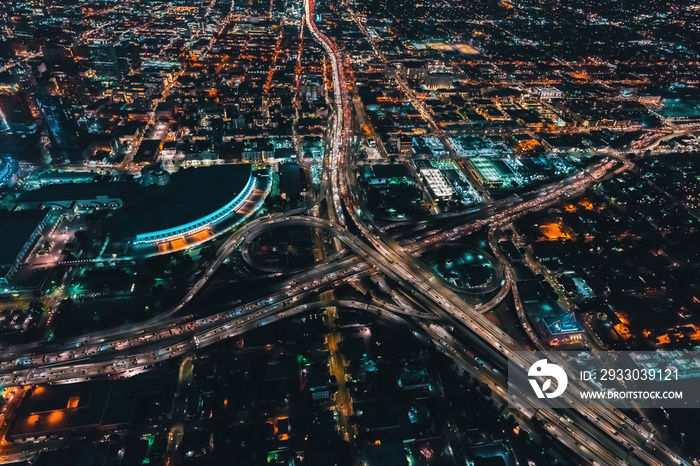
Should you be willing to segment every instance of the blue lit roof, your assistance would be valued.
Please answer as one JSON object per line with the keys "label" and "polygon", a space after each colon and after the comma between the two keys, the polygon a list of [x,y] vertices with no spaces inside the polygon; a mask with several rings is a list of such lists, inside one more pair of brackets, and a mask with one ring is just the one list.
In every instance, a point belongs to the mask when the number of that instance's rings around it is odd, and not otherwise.
{"label": "blue lit roof", "polygon": [[576,319],[573,313],[569,314],[542,317],[541,320],[548,332],[553,335],[562,335],[580,333],[584,331]]}

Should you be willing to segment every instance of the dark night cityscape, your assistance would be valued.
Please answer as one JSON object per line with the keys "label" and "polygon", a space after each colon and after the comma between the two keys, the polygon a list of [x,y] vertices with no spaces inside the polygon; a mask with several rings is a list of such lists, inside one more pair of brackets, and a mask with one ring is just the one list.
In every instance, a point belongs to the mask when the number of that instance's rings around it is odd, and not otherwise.
{"label": "dark night cityscape", "polygon": [[317,466],[700,466],[700,4],[689,0],[1,0],[0,5],[0,463],[18,466],[254,465]]}

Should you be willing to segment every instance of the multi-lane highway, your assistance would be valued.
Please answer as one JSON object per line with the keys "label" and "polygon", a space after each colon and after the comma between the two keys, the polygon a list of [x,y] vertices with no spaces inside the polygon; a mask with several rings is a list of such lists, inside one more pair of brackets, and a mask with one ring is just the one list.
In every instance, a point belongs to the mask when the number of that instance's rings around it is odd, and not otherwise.
{"label": "multi-lane highway", "polygon": [[[341,197],[351,220],[371,246],[359,245],[347,234],[337,233],[354,249],[390,277],[413,293],[415,299],[450,323],[469,331],[464,333],[466,337],[476,336],[478,340],[472,342],[484,348],[495,361],[501,362],[510,359],[527,368],[527,362],[517,352],[522,349],[513,339],[465,302],[421,264],[401,246],[369,225],[360,217],[357,199],[360,195],[348,189],[349,170],[344,170],[343,176],[338,176],[332,184],[333,195]],[[609,437],[590,436],[586,434],[586,422],[564,427],[555,418],[552,422],[562,428],[560,435],[578,442],[579,435],[603,449],[607,454],[599,458],[613,461],[606,464],[630,462],[641,464],[684,464],[681,458],[658,441],[650,442],[650,435],[621,412],[603,404],[600,409],[594,410],[572,397],[568,397],[567,401],[588,419],[598,419],[597,425],[607,433]],[[580,180],[575,181],[570,185],[574,190],[583,188],[592,180],[597,181],[618,167],[615,162],[607,162],[587,173],[583,173]],[[554,192],[545,192],[536,198],[519,205],[515,210],[524,211],[535,209],[541,202],[562,198],[562,188]],[[336,94],[343,92],[346,88],[337,88],[343,80],[343,69],[338,65],[342,62],[336,49],[326,49],[326,53],[332,54],[333,78]],[[627,445],[616,442],[609,443],[612,433],[617,431],[621,424],[633,426],[625,435]],[[509,210],[498,214],[488,222],[484,221],[473,222],[479,227],[491,222],[503,222],[517,212]],[[307,18],[313,17],[310,0],[306,0]],[[346,167],[348,161],[341,158],[336,166],[340,169]],[[446,233],[447,238],[462,233],[460,229]],[[628,445],[633,445],[632,450],[628,450]],[[342,139],[336,143],[341,147]],[[338,112],[341,119],[344,112]]]}
{"label": "multi-lane highway", "polygon": [[[349,300],[318,301],[299,305],[297,298],[274,304],[270,304],[252,312],[245,312],[238,310],[206,318],[196,324],[191,324],[184,329],[177,327],[165,329],[158,333],[140,335],[111,346],[112,351],[108,352],[104,350],[89,354],[67,350],[57,355],[59,362],[31,368],[14,370],[12,374],[0,378],[0,383],[14,385],[44,383],[71,383],[89,380],[96,377],[107,376],[116,377],[133,376],[158,363],[216,343],[224,339],[239,335],[264,325],[268,325],[301,313],[332,306],[367,311],[395,321],[404,317],[411,317],[423,320],[436,320],[438,316],[404,310],[397,306],[389,303],[373,304]],[[138,346],[131,347],[131,342],[138,342]]]}
{"label": "multi-lane highway", "polygon": [[[489,226],[507,224],[519,216],[581,193],[591,185],[625,167],[616,161],[605,160],[573,177],[544,187],[525,198],[513,198],[491,203],[463,214],[449,216],[450,228],[416,232],[417,236],[405,242],[397,242],[361,216],[358,188],[349,181],[352,176],[347,158],[349,111],[342,56],[333,42],[320,32],[313,21],[313,0],[305,0],[305,21],[315,40],[319,42],[328,56],[332,70],[335,111],[329,136],[332,221],[325,220],[292,212],[256,219],[227,239],[201,276],[190,288],[181,301],[166,314],[137,325],[127,326],[45,346],[29,345],[7,347],[0,350],[0,384],[67,383],[102,377],[132,376],[160,362],[300,313],[326,306],[363,309],[394,320],[407,318],[421,320],[424,333],[462,368],[489,385],[499,399],[505,399],[506,382],[503,370],[508,359],[525,364],[518,354],[523,348],[482,314],[483,309],[469,306],[414,256],[421,251]],[[317,267],[297,274],[268,289],[265,297],[253,303],[230,303],[229,309],[209,316],[173,318],[201,291],[227,257],[263,230],[282,225],[301,225],[326,231],[350,248],[356,255],[336,255]],[[605,405],[595,409],[570,398],[577,413],[567,418],[540,405],[536,414],[554,436],[585,459],[597,464],[685,464],[684,460],[619,411]],[[397,305],[340,301],[305,303],[323,290],[378,270],[402,287],[409,300],[396,296]],[[486,356],[493,368],[479,368],[474,365],[475,356],[466,347]],[[514,289],[512,273],[506,267],[506,285]],[[448,324],[454,331],[429,323],[438,319]],[[350,224],[360,232],[359,236],[351,234],[345,226]],[[502,300],[509,291],[505,287],[496,297]]]}
{"label": "multi-lane highway", "polygon": [[[334,94],[334,116],[330,133],[330,141],[331,151],[330,156],[331,186],[337,185],[340,170],[339,163],[343,149],[344,125],[346,108],[345,101],[346,95],[344,91],[346,87],[342,74],[337,72],[340,68],[342,63],[334,43],[319,31],[315,23],[313,16],[314,7],[313,0],[304,0],[305,12],[305,23],[316,41],[321,45],[330,60],[333,73],[332,77]],[[331,203],[333,207],[334,217],[339,224],[346,224],[339,194],[334,191],[331,195]]]}
{"label": "multi-lane highway", "polygon": [[[304,213],[304,208],[292,211],[260,217],[252,221],[229,237],[219,248],[217,253],[199,278],[191,284],[189,290],[174,307],[156,317],[137,324],[126,325],[103,331],[96,332],[77,338],[56,341],[43,346],[39,343],[9,346],[0,348],[0,370],[12,367],[25,367],[32,365],[51,364],[76,357],[63,354],[67,348],[80,348],[80,352],[86,352],[92,355],[100,351],[110,351],[115,347],[130,346],[138,346],[138,340],[131,339],[133,335],[156,333],[163,329],[186,329],[193,321],[191,316],[174,318],[172,316],[183,310],[205,286],[230,254],[239,248],[245,250],[250,240],[268,229],[283,226],[301,225],[314,226],[297,214]],[[476,230],[481,227],[479,222],[499,217],[499,213],[506,211],[513,216],[521,211],[513,208],[524,201],[519,197],[514,197],[503,201],[471,210],[468,217],[470,229],[461,228],[461,232],[434,230],[424,231],[410,240],[400,243],[413,254],[417,254],[444,241],[449,241],[455,238],[457,234],[464,234]],[[332,272],[350,269],[361,262],[357,257],[345,257],[341,254],[329,257],[327,262],[316,267],[316,271],[335,277],[335,284],[344,279],[344,274],[332,275]],[[316,275],[302,272],[300,278],[289,278],[282,286],[299,285],[295,287],[307,291],[317,289],[314,283]],[[555,186],[544,187],[538,192],[545,193],[557,191],[561,188],[558,182]],[[368,262],[363,262],[363,271],[374,270],[373,266]],[[255,303],[240,307],[247,311],[255,309],[258,304]],[[316,223],[329,232],[334,232],[326,222]],[[573,185],[571,181],[564,180],[561,185]],[[276,290],[267,290],[273,294]],[[199,325],[195,319],[195,327]],[[545,199],[544,195],[537,198]]]}

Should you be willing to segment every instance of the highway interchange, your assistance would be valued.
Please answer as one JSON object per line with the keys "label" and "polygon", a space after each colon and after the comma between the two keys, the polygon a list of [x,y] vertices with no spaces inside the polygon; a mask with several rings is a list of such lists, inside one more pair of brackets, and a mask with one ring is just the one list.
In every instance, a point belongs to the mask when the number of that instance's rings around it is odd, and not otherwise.
{"label": "highway interchange", "polygon": [[[332,306],[365,310],[397,322],[411,321],[422,330],[419,334],[450,356],[459,367],[490,387],[494,398],[507,405],[505,369],[509,358],[523,364],[518,352],[526,349],[486,318],[482,313],[502,300],[514,286],[512,276],[506,268],[506,284],[493,300],[478,308],[469,305],[439,279],[416,257],[427,249],[479,230],[507,224],[525,213],[540,209],[581,193],[604,178],[625,169],[626,165],[608,158],[571,177],[543,187],[527,196],[516,196],[489,203],[465,213],[441,217],[446,227],[434,228],[428,223],[413,226],[411,239],[397,240],[364,218],[360,194],[352,183],[353,168],[349,159],[350,113],[342,56],[333,42],[319,31],[313,18],[313,0],[305,0],[305,18],[312,35],[328,55],[332,71],[335,109],[329,133],[330,204],[331,220],[317,218],[302,210],[256,218],[234,233],[221,245],[215,257],[179,303],[166,313],[147,321],[52,343],[9,346],[0,350],[0,383],[6,386],[45,383],[73,383],[99,377],[126,377],[135,375],[165,360],[180,357],[198,349],[310,310]],[[300,225],[324,230],[350,250],[337,254],[311,269],[285,277],[269,289],[266,297],[251,303],[232,303],[228,310],[204,317],[179,316],[188,304],[205,286],[228,257],[262,232],[281,225]],[[517,416],[526,421],[536,415],[550,433],[584,460],[596,465],[667,465],[688,463],[620,411],[605,405],[594,409],[572,398],[567,400],[575,408],[564,414],[541,406],[536,410],[521,408]],[[307,302],[324,290],[379,271],[399,287],[406,299],[395,299],[400,304],[348,301]],[[488,368],[479,365],[477,355],[489,364]],[[529,335],[532,331],[525,321],[524,327]]]}
{"label": "highway interchange", "polygon": [[[521,347],[510,337],[464,301],[423,266],[400,245],[387,236],[377,232],[360,217],[359,196],[348,188],[351,170],[347,169],[348,162],[345,158],[350,121],[346,120],[339,125],[346,128],[333,141],[334,150],[330,156],[339,160],[332,165],[341,172],[332,184],[333,195],[341,198],[353,223],[371,247],[346,241],[351,237],[341,238],[361,255],[366,255],[376,267],[410,291],[418,302],[423,304],[456,328],[469,329],[464,335],[483,348],[497,361],[503,361],[509,358],[524,367],[526,363],[517,352]],[[622,413],[609,406],[595,410],[571,397],[567,397],[570,404],[590,422],[594,423],[610,437],[617,436],[612,443],[604,436],[589,435],[586,429],[588,422],[579,422],[570,424],[557,414],[545,409],[539,411],[541,415],[559,428],[557,435],[572,440],[578,445],[580,440],[586,439],[591,452],[590,456],[583,454],[585,458],[596,464],[683,464],[683,460],[677,455]],[[332,56],[333,78],[337,108],[336,117],[339,121],[347,115],[347,87],[342,85],[344,81],[344,70],[339,64],[343,62],[336,47],[318,31],[313,18],[313,6],[310,0],[305,0],[308,25],[314,36]],[[570,188],[579,189],[587,183],[589,178],[597,181],[619,166],[616,162],[610,161],[571,183]],[[536,208],[538,201],[561,197],[568,190],[560,188],[543,194],[534,199],[523,203],[515,210]],[[500,222],[513,213],[511,209],[491,215],[489,221]],[[462,348],[461,344],[448,338],[441,343],[457,352]],[[457,234],[454,230],[444,234],[449,238]],[[473,222],[482,227],[487,220]],[[337,99],[339,93],[343,94],[342,99]]]}

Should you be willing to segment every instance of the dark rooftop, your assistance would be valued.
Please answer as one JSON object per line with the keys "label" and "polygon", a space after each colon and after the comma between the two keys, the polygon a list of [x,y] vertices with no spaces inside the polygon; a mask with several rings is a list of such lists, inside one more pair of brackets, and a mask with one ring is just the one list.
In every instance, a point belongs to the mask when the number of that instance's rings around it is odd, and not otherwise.
{"label": "dark rooftop", "polygon": [[47,215],[46,211],[34,210],[12,212],[8,211],[0,211],[0,245],[0,267],[10,265],[14,263],[32,232],[35,230]]}
{"label": "dark rooftop", "polygon": [[131,420],[136,400],[141,397],[166,392],[167,375],[148,375],[119,381],[101,381],[72,384],[41,386],[35,387],[22,401],[15,419],[8,432],[8,439],[29,436],[47,435],[84,429],[128,424]]}
{"label": "dark rooftop", "polygon": [[407,166],[403,164],[376,164],[371,166],[372,171],[375,178],[382,178],[386,179],[391,178],[404,178],[402,177],[410,178],[411,176],[410,172]]}
{"label": "dark rooftop", "polygon": [[235,198],[245,187],[251,175],[251,166],[247,164],[237,164],[202,167],[181,170],[172,175],[168,184],[161,186],[154,185],[146,187],[132,181],[59,184],[52,185],[21,194],[19,201],[22,203],[96,199],[99,195],[121,199],[124,206],[115,213],[110,230],[115,237],[127,239],[141,233],[146,233],[176,227],[194,221],[218,210]]}
{"label": "dark rooftop", "polygon": [[172,175],[168,184],[154,189],[148,188],[146,193],[130,202],[125,202],[124,207],[117,212],[113,220],[112,232],[117,236],[128,238],[140,233],[150,232],[174,227],[194,221],[218,210],[235,198],[245,187],[251,175],[251,166],[247,164],[213,166],[182,170]]}

